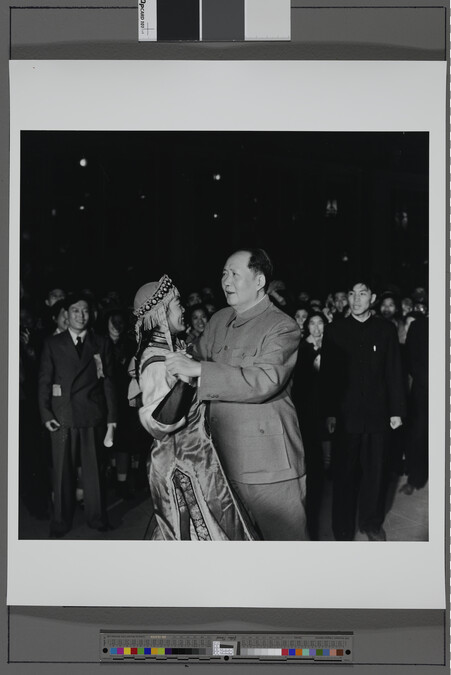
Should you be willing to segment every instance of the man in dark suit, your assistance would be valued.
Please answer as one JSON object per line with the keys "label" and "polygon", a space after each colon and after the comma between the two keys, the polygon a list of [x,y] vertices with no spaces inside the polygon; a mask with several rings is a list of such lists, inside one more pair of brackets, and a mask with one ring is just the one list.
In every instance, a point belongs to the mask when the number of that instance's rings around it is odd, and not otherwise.
{"label": "man in dark suit", "polygon": [[333,466],[334,473],[332,525],[336,540],[350,540],[354,538],[356,513],[358,504],[360,530],[372,541],[383,541],[387,537],[382,526],[385,516],[387,454],[389,449],[391,431],[401,426],[406,409],[399,347],[395,325],[371,314],[371,307],[376,298],[369,284],[362,281],[353,285],[348,292],[350,316],[344,320],[328,324],[324,333],[320,379],[321,406],[330,433],[335,433]]}
{"label": "man in dark suit", "polygon": [[113,355],[111,341],[88,330],[90,311],[88,299],[80,294],[74,294],[65,299],[68,330],[48,338],[44,345],[41,360],[39,378],[39,402],[41,418],[51,435],[53,474],[53,510],[50,529],[50,536],[61,537],[71,529],[75,505],[75,491],[77,464],[81,464],[84,492],[85,514],[88,525],[101,531],[108,529],[103,493],[104,445],[111,445],[116,421],[116,396],[113,378]]}

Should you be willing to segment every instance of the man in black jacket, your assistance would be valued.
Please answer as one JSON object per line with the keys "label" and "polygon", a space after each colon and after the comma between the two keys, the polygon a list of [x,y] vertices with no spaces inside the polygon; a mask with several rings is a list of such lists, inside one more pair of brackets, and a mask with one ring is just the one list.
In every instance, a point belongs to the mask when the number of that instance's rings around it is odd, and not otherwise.
{"label": "man in black jacket", "polygon": [[40,365],[38,397],[42,422],[50,433],[53,470],[52,485],[54,494],[50,535],[56,537],[64,536],[71,528],[75,505],[75,485],[78,462],[82,469],[85,509],[85,516],[89,526],[103,532],[108,528],[103,491],[103,475],[105,463],[105,446],[111,445],[116,423],[117,403],[113,373],[114,365],[111,341],[89,330],[90,310],[88,299],[83,294],[74,294],[65,300],[68,329],[57,335],[50,336],[44,344]]}
{"label": "man in black jacket", "polygon": [[382,526],[385,515],[387,453],[389,449],[391,431],[401,426],[406,409],[399,348],[395,325],[371,314],[371,306],[376,298],[368,283],[361,281],[352,285],[348,293],[350,316],[345,320],[329,324],[324,333],[320,376],[322,409],[329,432],[335,434],[334,453],[334,473],[332,522],[334,535],[337,540],[354,540],[357,505],[359,513],[359,528],[372,541],[383,541],[387,537]]}

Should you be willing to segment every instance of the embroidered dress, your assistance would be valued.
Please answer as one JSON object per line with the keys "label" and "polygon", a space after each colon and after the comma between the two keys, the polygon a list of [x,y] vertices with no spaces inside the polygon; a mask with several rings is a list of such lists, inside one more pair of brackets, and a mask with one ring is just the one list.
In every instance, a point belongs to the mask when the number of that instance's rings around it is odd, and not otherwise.
{"label": "embroidered dress", "polygon": [[[205,405],[199,401],[195,394],[187,416],[175,424],[165,425],[156,421],[151,414],[176,383],[176,378],[166,372],[164,358],[170,348],[164,338],[150,343],[142,353],[138,372],[142,403],[139,412],[141,423],[154,438],[148,459],[148,478],[156,519],[156,526],[151,536],[152,539],[178,540],[251,540],[256,538],[246,514],[242,513],[225,475],[206,427],[205,414]],[[183,344],[179,342],[175,349],[183,348]]]}

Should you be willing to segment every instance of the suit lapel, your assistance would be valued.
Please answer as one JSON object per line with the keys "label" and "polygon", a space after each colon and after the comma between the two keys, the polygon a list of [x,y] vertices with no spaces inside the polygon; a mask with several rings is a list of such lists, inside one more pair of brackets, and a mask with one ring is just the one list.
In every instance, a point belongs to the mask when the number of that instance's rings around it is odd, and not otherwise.
{"label": "suit lapel", "polygon": [[89,366],[96,351],[97,345],[93,335],[88,332],[84,341],[82,355],[80,359],[73,344],[76,357],[78,360],[79,368],[74,378],[72,388],[72,393],[76,392],[82,385],[80,378]]}
{"label": "suit lapel", "polygon": [[66,357],[70,359],[70,362],[74,364],[75,366],[79,365],[80,359],[77,352],[75,345],[70,334],[68,330],[62,334],[61,342],[62,348]]}

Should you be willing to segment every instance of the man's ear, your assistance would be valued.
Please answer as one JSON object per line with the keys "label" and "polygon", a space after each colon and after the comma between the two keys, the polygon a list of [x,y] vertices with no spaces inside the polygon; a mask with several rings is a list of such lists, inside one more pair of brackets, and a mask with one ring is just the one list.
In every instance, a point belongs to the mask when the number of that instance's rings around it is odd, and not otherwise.
{"label": "man's ear", "polygon": [[371,304],[372,306],[375,302],[377,297],[376,294],[373,293],[371,297]]}
{"label": "man's ear", "polygon": [[257,290],[263,289],[266,283],[266,278],[264,274],[263,273],[259,273],[258,275],[257,282]]}

